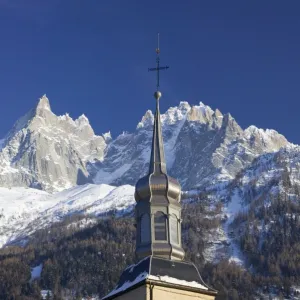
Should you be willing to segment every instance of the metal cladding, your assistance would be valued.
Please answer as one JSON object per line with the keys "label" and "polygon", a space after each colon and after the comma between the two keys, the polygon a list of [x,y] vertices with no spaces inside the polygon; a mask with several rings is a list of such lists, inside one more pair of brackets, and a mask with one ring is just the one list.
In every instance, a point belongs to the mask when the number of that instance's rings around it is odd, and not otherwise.
{"label": "metal cladding", "polygon": [[152,143],[151,156],[149,169],[149,173],[161,173],[166,174],[166,166],[164,153],[164,149],[162,135],[160,115],[159,106],[159,100],[161,95],[158,91],[155,93],[156,99],[156,112],[154,121],[153,136]]}
{"label": "metal cladding", "polygon": [[149,255],[175,260],[182,260],[184,257],[184,252],[181,241],[181,206],[180,202],[181,188],[177,180],[167,175],[166,165],[164,152],[160,114],[159,107],[159,101],[161,94],[158,90],[154,95],[156,99],[156,110],[153,129],[153,134],[151,154],[149,169],[149,173],[138,181],[136,185],[135,198],[137,202],[135,211],[137,227],[137,236],[136,253],[140,259]]}

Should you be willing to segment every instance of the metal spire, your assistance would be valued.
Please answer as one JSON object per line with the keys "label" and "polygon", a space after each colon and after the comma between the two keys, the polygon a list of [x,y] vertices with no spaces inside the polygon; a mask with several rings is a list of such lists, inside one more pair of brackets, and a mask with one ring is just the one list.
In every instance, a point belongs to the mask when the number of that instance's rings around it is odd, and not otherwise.
{"label": "metal spire", "polygon": [[167,174],[163,143],[161,119],[159,108],[159,101],[162,93],[158,90],[159,86],[159,77],[160,71],[169,67],[160,67],[159,52],[160,54],[159,43],[158,39],[158,46],[156,50],[156,68],[149,69],[149,71],[156,71],[157,77],[157,89],[154,94],[156,101],[156,110],[154,120],[150,162],[148,174],[137,181],[135,192],[135,199],[137,202],[135,212],[137,227],[136,252],[139,258],[144,258],[149,255],[163,259],[172,260],[183,260],[184,256],[181,239],[181,206],[180,202],[181,196],[181,187],[177,180],[171,177]]}
{"label": "metal spire", "polygon": [[159,100],[163,94],[158,90],[159,86],[159,78],[160,70],[165,70],[169,68],[169,66],[160,67],[160,60],[159,53],[160,55],[159,40],[159,32],[158,35],[158,45],[156,49],[156,68],[149,68],[148,71],[157,71],[157,86],[156,84],[157,89],[153,96],[156,98],[156,110],[154,122],[153,135],[152,143],[151,156],[149,170],[149,174],[156,173],[162,173],[166,174],[166,164],[165,162],[164,151],[162,133],[159,106]]}

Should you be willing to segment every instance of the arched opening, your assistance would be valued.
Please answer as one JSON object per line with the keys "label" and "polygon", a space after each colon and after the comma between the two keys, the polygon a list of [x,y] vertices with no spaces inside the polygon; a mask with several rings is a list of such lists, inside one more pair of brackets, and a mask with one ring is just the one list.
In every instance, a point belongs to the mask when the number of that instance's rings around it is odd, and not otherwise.
{"label": "arched opening", "polygon": [[140,237],[141,243],[149,243],[151,241],[150,228],[150,218],[148,213],[142,215],[140,223]]}
{"label": "arched opening", "polygon": [[170,217],[170,237],[171,243],[179,244],[179,223],[176,215],[174,214],[173,213]]}
{"label": "arched opening", "polygon": [[156,212],[154,218],[155,236],[155,240],[161,241],[166,240],[167,240],[167,234],[166,221],[166,217],[164,213],[162,212]]}

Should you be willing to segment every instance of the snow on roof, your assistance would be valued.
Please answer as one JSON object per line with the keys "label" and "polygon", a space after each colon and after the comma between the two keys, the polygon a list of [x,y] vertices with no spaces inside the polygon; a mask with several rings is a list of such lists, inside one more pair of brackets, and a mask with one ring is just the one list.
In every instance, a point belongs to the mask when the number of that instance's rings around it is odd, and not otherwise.
{"label": "snow on roof", "polygon": [[147,279],[168,283],[179,285],[189,287],[200,288],[198,289],[208,290],[208,288],[195,281],[190,282],[183,280],[181,280],[167,276],[158,276],[150,275],[146,272],[142,272],[133,282],[127,281],[121,286],[113,290],[107,295],[102,299],[104,299],[108,298],[114,295],[126,290]]}
{"label": "snow on roof", "polygon": [[149,274],[147,272],[143,272],[133,281],[126,281],[122,286],[118,287],[110,292],[110,293],[103,298],[101,299],[105,299],[119,293],[120,292],[124,291],[135,285],[144,280],[148,277]]}
{"label": "snow on roof", "polygon": [[[120,293],[125,291],[146,280],[150,280],[188,287],[201,289],[204,290],[208,290],[208,287],[200,283],[202,279],[201,278],[196,268],[193,264],[185,262],[180,262],[170,261],[163,259],[150,257],[148,256],[137,263],[129,266],[124,270],[121,276],[118,284],[115,289],[103,298],[104,299],[110,298],[112,296]],[[175,265],[173,266],[170,269],[170,265]],[[177,272],[182,269],[182,272]],[[177,271],[174,272],[175,268]],[[173,277],[176,276],[177,278]]]}
{"label": "snow on roof", "polygon": [[150,279],[173,284],[185,286],[197,288],[208,290],[208,288],[195,281],[190,282],[185,280],[182,280],[175,278],[167,276],[160,276],[148,275],[147,279]]}

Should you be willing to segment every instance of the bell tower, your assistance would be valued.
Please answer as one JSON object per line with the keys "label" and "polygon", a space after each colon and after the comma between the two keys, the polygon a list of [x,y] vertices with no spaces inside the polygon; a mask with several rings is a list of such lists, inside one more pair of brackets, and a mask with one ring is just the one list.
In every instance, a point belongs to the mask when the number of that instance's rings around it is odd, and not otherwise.
{"label": "bell tower", "polygon": [[157,73],[157,89],[154,95],[156,102],[156,109],[153,127],[153,131],[149,169],[148,174],[137,181],[135,189],[135,195],[136,205],[135,209],[136,231],[136,252],[139,262],[126,268],[123,272],[115,289],[105,296],[102,300],[129,300],[133,299],[150,300],[169,300],[173,299],[192,300],[214,300],[217,292],[205,284],[201,277],[199,272],[194,264],[184,260],[185,253],[182,247],[181,234],[181,187],[177,180],[171,177],[167,173],[163,142],[159,103],[162,95],[159,89],[159,75],[161,70],[169,69],[168,65],[161,68],[159,55],[160,51],[158,42],[156,62],[156,67],[148,69]]}
{"label": "bell tower", "polygon": [[137,229],[136,254],[141,258],[151,255],[168,259],[181,260],[184,258],[184,252],[181,241],[181,205],[180,201],[181,189],[180,185],[177,180],[171,177],[167,174],[163,143],[161,122],[160,118],[159,103],[161,96],[161,92],[156,91],[154,95],[156,100],[156,110],[153,128],[153,135],[149,171],[147,175],[139,180],[136,185],[135,195],[136,203],[135,214]]}
{"label": "bell tower", "polygon": [[159,34],[158,37],[158,46],[156,50],[156,67],[148,70],[157,72],[157,89],[154,95],[156,102],[156,111],[154,120],[150,162],[148,174],[137,182],[135,192],[135,197],[136,203],[135,214],[137,229],[136,254],[140,258],[151,255],[168,259],[181,260],[184,258],[184,252],[181,241],[181,187],[177,180],[171,177],[167,174],[162,133],[162,129],[159,106],[159,102],[162,95],[159,89],[159,75],[161,70],[169,69],[169,66],[161,67],[160,64]]}

